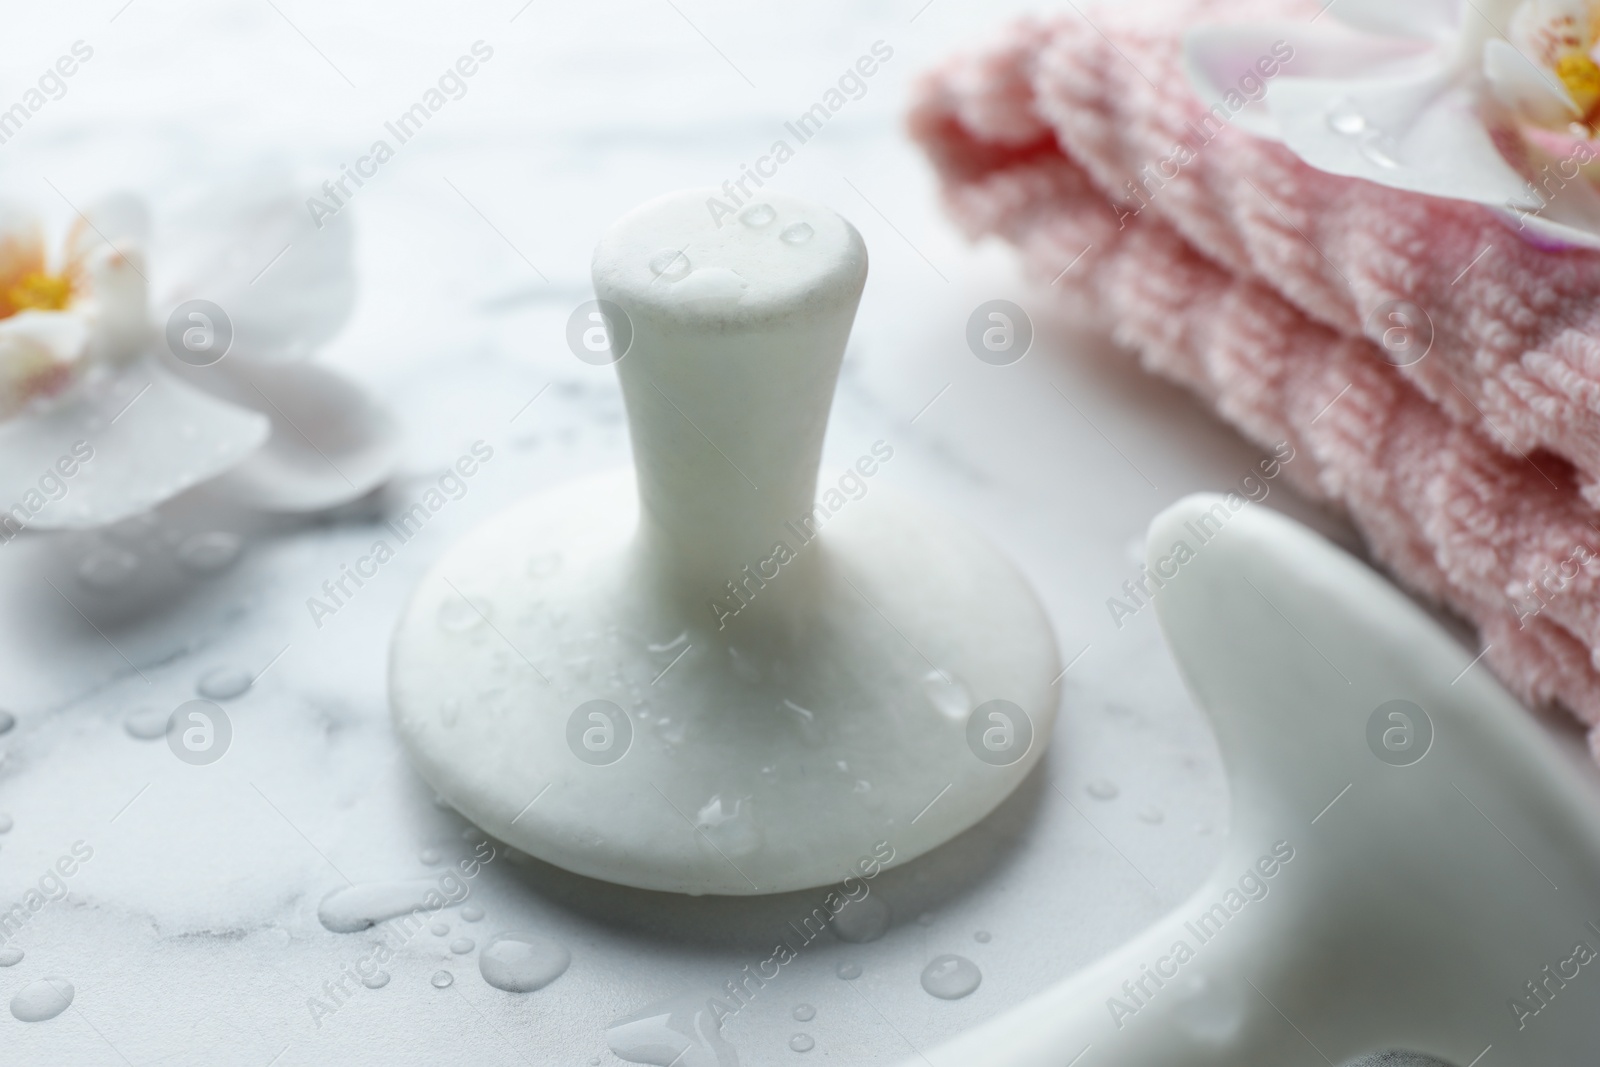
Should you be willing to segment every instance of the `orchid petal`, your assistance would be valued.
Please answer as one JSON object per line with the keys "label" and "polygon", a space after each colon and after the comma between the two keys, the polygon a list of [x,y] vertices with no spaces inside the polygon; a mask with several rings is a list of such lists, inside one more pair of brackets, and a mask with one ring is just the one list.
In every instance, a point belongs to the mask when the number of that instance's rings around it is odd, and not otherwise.
{"label": "orchid petal", "polygon": [[1525,180],[1501,155],[1485,126],[1481,106],[1470,87],[1455,83],[1453,72],[1444,67],[1405,78],[1367,79],[1291,79],[1272,85],[1266,99],[1290,149],[1309,165],[1329,173],[1365,179],[1380,185],[1445,198],[1501,206],[1537,207]]}
{"label": "orchid petal", "polygon": [[84,317],[75,313],[28,310],[0,320],[0,418],[12,416],[36,400],[62,392],[70,385],[78,372],[89,341],[89,327]]}
{"label": "orchid petal", "polygon": [[1354,32],[1335,25],[1314,26],[1303,23],[1268,23],[1206,26],[1189,31],[1183,39],[1183,63],[1191,88],[1207,107],[1225,109],[1234,124],[1259,137],[1280,138],[1277,122],[1260,97],[1261,87],[1292,79],[1370,76],[1394,72],[1422,61],[1427,54],[1426,46],[1415,41],[1381,38]]}
{"label": "orchid petal", "polygon": [[236,501],[268,511],[307,512],[336,506],[364,496],[388,479],[396,463],[399,435],[393,416],[349,379],[311,362],[237,362],[230,358],[207,368],[185,368],[184,378],[229,401],[258,410],[272,421],[272,436],[265,447],[214,483],[214,491]]}
{"label": "orchid petal", "polygon": [[1582,116],[1582,111],[1559,80],[1506,41],[1496,38],[1486,41],[1484,55],[1484,74],[1497,98],[1518,114],[1542,126],[1559,128]]}
{"label": "orchid petal", "polygon": [[352,234],[347,212],[313,221],[306,207],[307,191],[282,182],[264,180],[228,197],[214,197],[175,217],[157,256],[164,271],[156,311],[163,319],[185,300],[199,297],[217,303],[229,317],[234,331],[231,359],[303,359],[342,328],[354,305]]}
{"label": "orchid petal", "polygon": [[1324,0],[1328,5],[1323,9],[1333,18],[1351,28],[1378,35],[1437,41],[1448,39],[1458,30],[1462,17],[1463,0]]}
{"label": "orchid petal", "polygon": [[144,361],[122,373],[80,386],[81,391],[45,408],[0,423],[0,534],[10,536],[22,527],[39,530],[80,529],[106,525],[140,513],[238,463],[261,445],[270,431],[267,418],[213,398],[173,378],[151,362]]}

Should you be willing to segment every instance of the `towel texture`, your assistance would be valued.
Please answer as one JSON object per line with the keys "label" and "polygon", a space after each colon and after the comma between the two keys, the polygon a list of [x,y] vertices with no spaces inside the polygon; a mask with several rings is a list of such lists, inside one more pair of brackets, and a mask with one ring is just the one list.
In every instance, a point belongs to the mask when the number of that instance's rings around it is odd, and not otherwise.
{"label": "towel texture", "polygon": [[[1379,561],[1406,585],[1476,623],[1491,667],[1524,700],[1558,702],[1590,727],[1591,748],[1600,748],[1600,252],[1545,250],[1522,238],[1514,221],[1479,206],[1424,197],[1314,171],[1283,147],[1210,120],[1181,74],[1181,36],[1185,26],[1258,17],[1305,20],[1318,10],[1292,0],[1176,0],[1155,12],[1110,10],[1018,23],[984,51],[954,59],[921,81],[910,127],[940,171],[947,208],[971,235],[994,234],[1014,244],[1050,293],[1103,324],[1152,371],[1185,385],[1260,445],[1291,441],[1299,457],[1284,469],[1302,490],[1349,513]],[[1406,367],[1381,344],[1395,300],[1421,308],[1432,348]]]}

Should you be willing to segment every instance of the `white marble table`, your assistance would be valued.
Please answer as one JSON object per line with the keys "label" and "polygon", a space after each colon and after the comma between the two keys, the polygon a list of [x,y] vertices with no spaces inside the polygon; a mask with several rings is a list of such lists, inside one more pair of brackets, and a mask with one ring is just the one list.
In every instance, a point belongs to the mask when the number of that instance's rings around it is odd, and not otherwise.
{"label": "white marble table", "polygon": [[[471,884],[480,922],[447,909],[448,936],[419,935],[390,963],[387,987],[360,990],[319,1019],[307,1003],[366,952],[371,934],[331,934],[316,917],[324,894],[351,882],[437,876],[421,853],[466,857],[465,822],[438,807],[402,758],[385,706],[385,660],[392,619],[424,566],[471,524],[532,491],[628,460],[614,372],[577,361],[562,340],[567,314],[588,295],[588,261],[597,233],[621,211],[664,189],[733,178],[877,40],[894,58],[780,173],[785,189],[833,205],[861,228],[874,262],[830,425],[823,476],[881,437],[896,449],[881,476],[964,515],[1009,552],[1043,592],[1069,669],[1054,749],[1014,798],[959,840],[876,881],[895,918],[888,935],[866,945],[820,937],[724,1027],[742,1063],[890,1064],[1014,1003],[1114,946],[1188,893],[1216,855],[1228,818],[1226,786],[1209,731],[1183,691],[1148,611],[1115,626],[1104,602],[1138,571],[1134,551],[1148,518],[1182,493],[1236,482],[1256,453],[1182,394],[1140,376],[1127,359],[1045,315],[1045,298],[1019,282],[1005,249],[968,246],[939,213],[930,169],[903,136],[900,118],[913,75],[1022,4],[826,2],[743,5],[698,0],[614,0],[601,4],[364,5],[252,0],[198,6],[161,0],[100,1],[8,13],[0,69],[27,74],[83,38],[96,58],[0,155],[0,191],[65,217],[62,200],[132,186],[161,209],[175,189],[228,180],[271,161],[315,182],[336,171],[476,39],[490,43],[495,61],[355,199],[361,297],[355,318],[322,357],[365,382],[395,408],[408,433],[403,470],[382,497],[318,522],[253,522],[176,501],[137,540],[222,527],[245,534],[245,551],[229,570],[120,605],[76,583],[76,567],[94,539],[19,542],[0,551],[0,701],[19,721],[0,741],[0,807],[16,824],[0,838],[0,908],[22,896],[78,840],[94,852],[11,940],[26,958],[0,973],[0,994],[50,974],[73,981],[77,1000],[59,1019],[27,1025],[0,1013],[0,1059],[9,1064],[612,1063],[605,1026],[663,996],[718,992],[816,904],[815,893],[744,899],[681,898],[608,887],[502,851]],[[314,626],[304,603],[475,440],[495,448],[495,460],[336,615]],[[264,674],[227,707],[235,737],[220,763],[194,768],[123,728],[131,710],[176,707],[219,665]],[[534,929],[568,947],[572,966],[546,989],[517,995],[490,988],[450,941]],[[968,313],[995,296],[1029,308],[1041,333],[1031,354],[1010,368],[981,364],[963,341]],[[965,999],[937,1000],[917,980],[929,959],[953,951],[976,962],[984,981]],[[1311,516],[1279,485],[1267,505]],[[20,93],[24,76],[7,76],[0,100]],[[811,1052],[790,1051],[795,1032],[814,1038]]]}

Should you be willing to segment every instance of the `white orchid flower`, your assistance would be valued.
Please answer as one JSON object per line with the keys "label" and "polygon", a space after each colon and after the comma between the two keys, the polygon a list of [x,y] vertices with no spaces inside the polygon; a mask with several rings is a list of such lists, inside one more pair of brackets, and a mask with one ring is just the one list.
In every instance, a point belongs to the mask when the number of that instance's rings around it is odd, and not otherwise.
{"label": "white orchid flower", "polygon": [[83,212],[66,235],[59,256],[49,256],[41,222],[23,207],[0,203],[0,543],[25,530],[100,528],[140,514],[201,482],[238,503],[272,511],[316,511],[358,498],[385,481],[393,467],[396,435],[393,420],[352,382],[302,359],[334,334],[351,312],[354,290],[349,227],[337,219],[315,229],[294,190],[285,183],[201,206],[176,218],[153,245],[144,204],[132,196],[115,196]]}
{"label": "white orchid flower", "polygon": [[[1434,196],[1497,207],[1544,243],[1600,248],[1600,143],[1594,139],[1600,126],[1600,3],[1592,0],[1331,0],[1324,19],[1201,27],[1185,35],[1185,62],[1191,84],[1201,99],[1253,134],[1278,140],[1318,170]],[[1265,78],[1257,61],[1285,41],[1294,50],[1293,58]]]}

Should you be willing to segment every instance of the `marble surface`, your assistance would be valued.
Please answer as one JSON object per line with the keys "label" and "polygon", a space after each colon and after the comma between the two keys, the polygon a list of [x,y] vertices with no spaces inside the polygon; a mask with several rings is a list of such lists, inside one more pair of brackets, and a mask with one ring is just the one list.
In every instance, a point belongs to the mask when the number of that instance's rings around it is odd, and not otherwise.
{"label": "marble surface", "polygon": [[[355,156],[477,39],[492,45],[495,60],[354,199],[361,298],[353,321],[319,357],[360,379],[395,409],[407,433],[404,467],[383,494],[310,522],[252,517],[195,494],[117,532],[20,541],[0,549],[0,700],[18,719],[1,744],[0,907],[22,897],[79,840],[94,852],[9,942],[26,956],[0,973],[3,997],[46,975],[74,983],[73,1007],[47,1023],[0,1016],[0,1059],[18,1064],[614,1063],[605,1027],[665,996],[717,993],[817,904],[817,892],[748,899],[683,898],[592,883],[501,849],[471,882],[476,923],[453,906],[387,964],[392,980],[317,1016],[307,1003],[367,952],[371,933],[332,933],[317,919],[318,902],[347,883],[430,877],[474,848],[406,764],[388,717],[384,671],[392,621],[421,571],[473,523],[547,485],[627,463],[628,446],[614,371],[575,360],[563,341],[567,315],[587,297],[592,243],[614,216],[661,190],[733,178],[878,40],[894,57],[780,173],[782,187],[836,207],[864,233],[873,261],[825,444],[824,479],[881,437],[897,450],[880,477],[963,515],[1019,562],[1051,610],[1067,672],[1054,748],[1010,802],[951,844],[874,882],[894,914],[888,934],[866,945],[818,938],[724,1026],[741,1063],[891,1064],[1002,1010],[1122,942],[1199,884],[1229,824],[1227,787],[1209,729],[1186,696],[1148,610],[1115,625],[1105,603],[1133,575],[1146,522],[1184,492],[1236,483],[1258,454],[1181,393],[1145,378],[1106,342],[1052,318],[998,246],[969,247],[939,213],[931,173],[900,127],[910,79],[1023,4],[827,2],[744,5],[691,0],[382,5],[100,0],[13,13],[0,43],[1,101],[81,38],[97,57],[0,155],[0,191],[66,219],[65,201],[130,186],[166,210],[185,192],[277,166],[316,184]],[[314,623],[305,603],[477,440],[494,448],[494,460],[335,615]],[[249,691],[224,703],[234,731],[223,760],[195,768],[124,725],[138,709],[171,710],[219,666],[257,676]],[[535,993],[495,990],[452,940],[534,929],[571,951],[567,972]],[[983,364],[965,347],[966,318],[979,303],[1003,296],[1031,311],[1039,335],[1029,356],[1008,368]],[[215,529],[243,536],[240,558],[219,573],[195,576],[174,562],[174,544]],[[83,559],[113,542],[145,561],[128,589],[103,593],[79,579]],[[925,964],[946,952],[970,958],[983,982],[962,999],[936,999],[918,981]],[[1266,503],[1348,536],[1277,485]]]}

